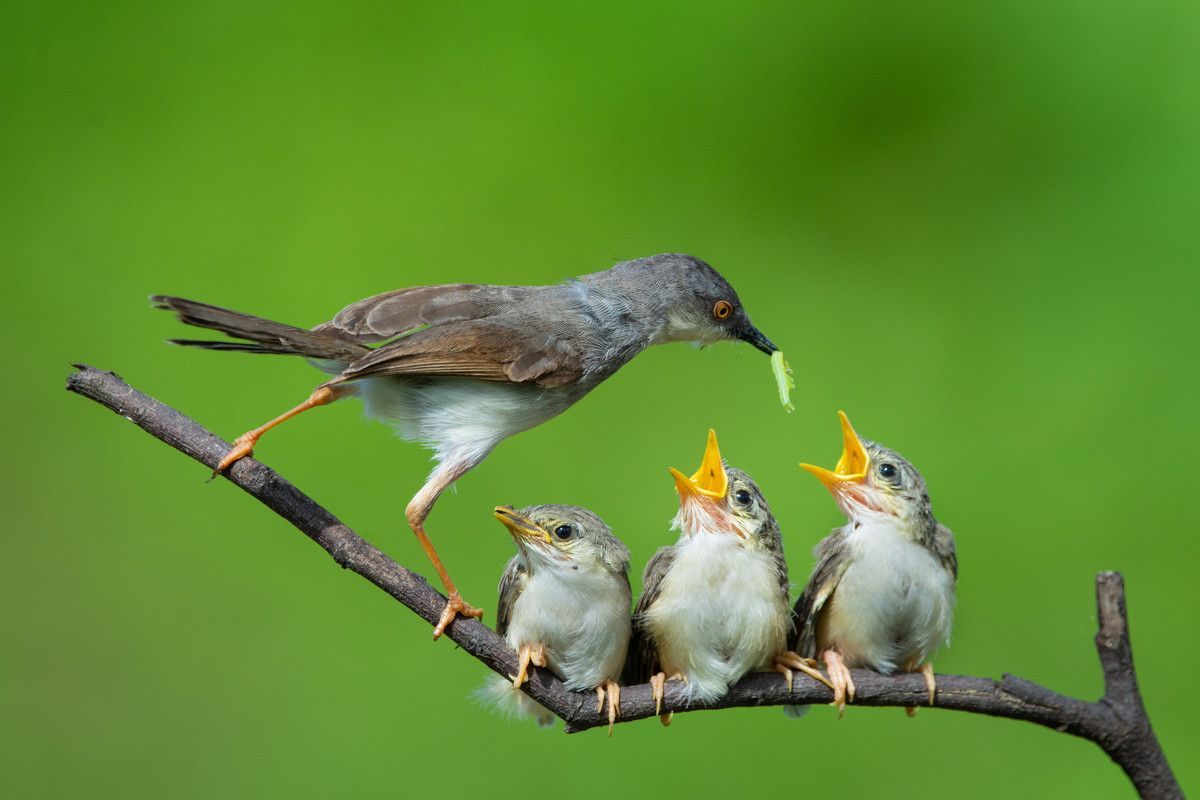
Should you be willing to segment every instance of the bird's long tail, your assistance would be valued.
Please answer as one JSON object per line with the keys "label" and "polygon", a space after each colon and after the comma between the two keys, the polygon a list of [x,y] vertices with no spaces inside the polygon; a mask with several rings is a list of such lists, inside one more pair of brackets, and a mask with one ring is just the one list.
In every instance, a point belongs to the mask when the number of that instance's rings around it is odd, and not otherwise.
{"label": "bird's long tail", "polygon": [[495,674],[488,676],[484,684],[473,692],[473,696],[484,705],[508,718],[534,718],[540,727],[552,726],[556,718],[553,713],[518,689],[514,688],[512,682]]}
{"label": "bird's long tail", "polygon": [[219,331],[242,341],[175,339],[168,340],[174,344],[207,349],[269,354],[299,355],[312,359],[350,363],[370,352],[368,347],[326,331],[316,332],[242,313],[177,297],[153,295],[150,299],[155,307],[174,312],[179,320],[186,324]]}

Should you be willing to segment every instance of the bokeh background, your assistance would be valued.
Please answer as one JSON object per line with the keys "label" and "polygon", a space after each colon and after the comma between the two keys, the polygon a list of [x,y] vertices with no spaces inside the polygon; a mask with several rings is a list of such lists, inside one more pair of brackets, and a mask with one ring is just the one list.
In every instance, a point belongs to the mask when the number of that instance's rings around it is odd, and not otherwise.
{"label": "bokeh background", "polygon": [[[900,449],[925,472],[938,516],[958,533],[962,570],[954,645],[936,656],[939,671],[994,676],[1009,671],[1079,697],[1099,696],[1092,577],[1106,568],[1125,572],[1137,663],[1152,719],[1185,787],[1200,787],[1200,702],[1190,687],[1197,656],[1197,408],[1200,12],[1194,2],[1098,3],[1048,3],[581,4],[6,3],[0,11],[0,256],[8,383],[3,395],[4,554],[0,564],[0,792],[13,796],[589,796],[740,795],[1129,797],[1125,779],[1095,746],[1030,725],[948,712],[851,709],[842,722],[822,707],[797,724],[773,708],[681,716],[666,732],[653,720],[573,737],[495,718],[468,697],[485,672],[406,610],[346,571],[253,500],[104,410],[61,390],[73,360],[105,367],[230,438],[303,398],[321,376],[299,361],[169,349],[161,340],[187,332],[145,302],[151,292],[175,293],[309,326],[357,298],[401,286],[444,282],[549,283],[662,250],[692,251],[720,268],[799,373],[794,415],[778,408],[767,360],[744,344],[647,351],[568,414],[503,446],[438,506],[428,528],[469,600],[495,611],[495,583],[513,545],[488,512],[495,503],[572,502],[595,508],[632,547],[636,571],[668,534],[675,499],[666,467],[696,464],[708,425],[718,428],[727,458],[757,476],[783,523],[794,582],[808,576],[811,546],[841,519],[829,496],[795,463],[837,459],[839,407],[868,435]],[[430,575],[401,513],[430,464],[349,402],[304,416],[268,438],[258,454],[399,561]]]}

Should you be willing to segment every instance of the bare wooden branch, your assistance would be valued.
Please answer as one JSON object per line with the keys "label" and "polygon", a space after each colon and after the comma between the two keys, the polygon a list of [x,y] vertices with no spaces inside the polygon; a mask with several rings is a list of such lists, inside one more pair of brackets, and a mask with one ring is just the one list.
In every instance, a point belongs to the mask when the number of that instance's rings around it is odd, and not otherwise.
{"label": "bare wooden branch", "polygon": [[[956,675],[937,675],[937,707],[1031,722],[1096,742],[1125,772],[1143,798],[1158,800],[1183,797],[1145,712],[1134,671],[1121,575],[1108,571],[1097,576],[1099,630],[1095,639],[1105,680],[1105,695],[1096,703],[1068,697],[1009,674],[1000,680]],[[275,472],[251,457],[238,461],[224,476],[299,529],[329,553],[336,563],[361,575],[433,625],[445,604],[445,598],[418,575],[396,563]],[[231,446],[184,415],[125,384],[116,374],[77,364],[78,371],[69,376],[66,388],[104,405],[212,470]],[[779,674],[749,674],[712,704],[686,704],[680,686],[668,683],[662,710],[680,712],[733,707],[823,704],[833,700],[829,688],[805,675],[798,675],[790,693]],[[606,716],[598,711],[594,694],[570,692],[547,669],[534,669],[524,691],[565,721],[567,733],[608,725]],[[919,673],[885,676],[867,670],[853,670],[857,706],[912,707],[926,703],[925,683]],[[516,671],[517,657],[502,638],[477,620],[459,618],[447,628],[446,635],[493,671],[506,676]],[[620,723],[655,715],[649,684],[622,688]]]}

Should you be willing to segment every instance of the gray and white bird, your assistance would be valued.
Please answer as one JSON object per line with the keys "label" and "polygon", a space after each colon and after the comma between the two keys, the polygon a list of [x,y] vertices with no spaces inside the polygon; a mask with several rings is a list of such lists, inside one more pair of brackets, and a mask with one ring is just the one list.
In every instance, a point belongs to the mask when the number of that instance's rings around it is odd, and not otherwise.
{"label": "gray and white bird", "polygon": [[833,471],[807,464],[800,464],[826,485],[849,520],[815,547],[816,567],[795,607],[798,634],[797,653],[823,660],[832,682],[839,716],[856,691],[848,668],[868,668],[885,674],[920,671],[926,679],[930,706],[935,703],[936,687],[930,655],[950,638],[957,578],[956,545],[951,531],[934,518],[926,483],[915,467],[892,449],[858,437],[846,415],[839,411],[843,435],[843,452]]}
{"label": "gray and white bird", "polygon": [[626,660],[631,631],[631,591],[628,576],[630,552],[599,517],[585,508],[562,505],[537,505],[518,511],[504,505],[495,509],[495,517],[510,531],[519,552],[508,563],[500,582],[497,630],[519,655],[519,669],[510,683],[494,675],[482,693],[498,705],[524,716],[532,716],[544,725],[553,721],[553,714],[518,690],[527,679],[529,664],[548,668],[572,691],[596,691],[598,711],[602,710],[607,695],[610,736],[619,711],[620,693],[619,680]]}
{"label": "gray and white bird", "polygon": [[793,668],[803,671],[829,685],[811,662],[786,649],[791,623],[788,574],[780,528],[757,484],[746,473],[723,464],[715,432],[710,430],[701,468],[690,477],[672,468],[681,506],[672,526],[681,532],[676,544],[659,549],[645,568],[641,593],[634,615],[636,652],[631,660],[630,680],[650,680],[657,710],[661,709],[665,680],[684,680],[687,698],[707,702],[723,696],[729,687],[750,671],[781,671],[791,688]]}
{"label": "gray and white bird", "polygon": [[302,412],[355,394],[364,402],[367,415],[393,423],[403,437],[432,448],[437,466],[406,508],[407,521],[437,571],[449,600],[434,633],[435,640],[457,614],[479,617],[482,612],[464,602],[424,530],[425,521],[441,493],[480,462],[505,438],[533,428],[564,411],[651,345],[679,341],[707,344],[722,340],[744,340],[769,355],[778,349],[752,324],[734,289],[716,270],[695,256],[665,254],[619,263],[605,270],[552,286],[443,285],[396,290],[362,300],[343,309],[332,320],[309,330],[175,297],[153,296],[152,303],[175,312],[182,323],[217,330],[244,341],[172,340],[177,344],[217,350],[299,355],[334,377],[322,384],[303,403],[242,436],[218,466],[218,473],[252,452],[259,438],[269,429]]}

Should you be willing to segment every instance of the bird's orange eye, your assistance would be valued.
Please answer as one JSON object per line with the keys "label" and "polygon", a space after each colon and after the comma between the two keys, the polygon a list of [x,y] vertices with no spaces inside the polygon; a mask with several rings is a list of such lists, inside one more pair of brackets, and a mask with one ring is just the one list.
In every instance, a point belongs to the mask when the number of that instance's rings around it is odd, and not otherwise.
{"label": "bird's orange eye", "polygon": [[713,316],[717,319],[722,321],[728,319],[733,312],[733,308],[732,304],[724,300],[720,300],[715,305],[713,311]]}

